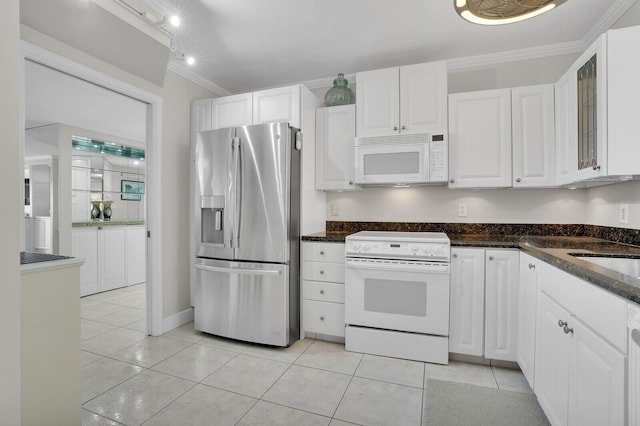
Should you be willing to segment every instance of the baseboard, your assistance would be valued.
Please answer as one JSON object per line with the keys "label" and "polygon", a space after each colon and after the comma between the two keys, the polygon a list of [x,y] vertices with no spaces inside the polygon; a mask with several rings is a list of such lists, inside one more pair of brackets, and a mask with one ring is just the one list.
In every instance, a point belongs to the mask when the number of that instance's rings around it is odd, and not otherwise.
{"label": "baseboard", "polygon": [[164,317],[163,324],[163,329],[165,333],[194,320],[194,311],[192,307],[183,311],[165,318]]}

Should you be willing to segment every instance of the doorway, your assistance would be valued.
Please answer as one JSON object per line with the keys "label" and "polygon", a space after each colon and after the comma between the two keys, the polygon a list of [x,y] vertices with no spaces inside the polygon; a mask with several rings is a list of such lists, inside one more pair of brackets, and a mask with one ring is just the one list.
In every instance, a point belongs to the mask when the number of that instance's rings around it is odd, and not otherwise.
{"label": "doorway", "polygon": [[[153,184],[159,181],[160,139],[162,99],[158,96],[79,64],[23,41],[23,89],[25,104],[23,111],[24,122],[31,128],[38,128],[42,126],[57,126],[59,138],[55,153],[51,157],[58,170],[52,172],[52,251],[62,254],[72,254],[73,249],[72,202],[72,164],[73,150],[70,137],[79,130],[89,130],[94,136],[99,135],[109,143],[109,136],[139,142],[145,153],[143,216],[143,246],[146,250],[146,280],[147,334],[158,335],[163,334],[162,313],[162,286],[160,273],[161,233],[151,231],[160,228],[160,217],[151,206],[159,205],[160,189]],[[46,79],[33,78],[34,69],[36,74],[43,73],[57,80],[54,88],[46,86]],[[42,96],[33,103],[33,85],[37,85],[35,94],[54,96],[54,103]],[[23,154],[27,152],[25,146],[27,138],[24,134],[21,143]],[[68,85],[60,95],[61,81]],[[47,118],[47,108],[51,112]]]}

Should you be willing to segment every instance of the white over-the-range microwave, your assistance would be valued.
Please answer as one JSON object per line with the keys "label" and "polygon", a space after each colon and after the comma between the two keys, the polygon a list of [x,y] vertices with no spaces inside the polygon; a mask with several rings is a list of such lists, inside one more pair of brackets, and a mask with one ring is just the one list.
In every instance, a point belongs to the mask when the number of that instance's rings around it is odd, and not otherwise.
{"label": "white over-the-range microwave", "polygon": [[356,176],[354,181],[359,185],[405,185],[446,183],[448,179],[448,144],[446,132],[428,133],[356,138],[355,145]]}

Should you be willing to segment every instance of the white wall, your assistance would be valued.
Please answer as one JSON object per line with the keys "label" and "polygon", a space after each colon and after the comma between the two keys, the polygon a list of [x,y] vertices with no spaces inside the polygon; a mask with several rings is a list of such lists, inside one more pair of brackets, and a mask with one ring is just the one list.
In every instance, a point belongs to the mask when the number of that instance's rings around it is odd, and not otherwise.
{"label": "white wall", "polygon": [[[480,223],[585,223],[585,212],[586,194],[584,190],[513,189],[495,190],[453,190],[442,187],[416,187],[412,188],[369,188],[356,192],[327,193],[327,219],[333,221],[445,222]],[[459,203],[466,203],[468,217],[457,217]],[[331,206],[336,206],[338,214],[331,216]]]}
{"label": "white wall", "polygon": [[21,294],[19,264],[20,236],[20,218],[23,204],[20,188],[22,181],[20,141],[21,126],[19,113],[21,109],[20,84],[19,0],[8,0],[3,2],[0,17],[0,91],[0,127],[2,131],[0,165],[0,190],[5,208],[0,209],[0,230],[2,237],[0,248],[0,271],[2,271],[0,305],[0,336],[2,336],[2,349],[0,353],[0,414],[3,424],[19,426],[21,413],[20,336],[20,298]]}
{"label": "white wall", "polygon": [[[634,229],[640,229],[640,182],[626,182],[587,189],[587,202],[586,209],[587,217],[585,223],[596,225],[627,228]],[[621,224],[619,220],[620,206],[621,204],[628,205],[628,214],[629,224]]]}
{"label": "white wall", "polygon": [[162,182],[159,183],[162,189],[162,222],[163,258],[162,265],[164,306],[163,319],[189,308],[189,264],[188,237],[189,233],[187,199],[188,195],[189,163],[190,102],[195,99],[213,97],[212,93],[168,71],[165,80],[164,87],[159,87],[143,79],[97,59],[23,25],[20,31],[22,39],[83,65],[87,66],[162,97],[163,101],[162,145]]}

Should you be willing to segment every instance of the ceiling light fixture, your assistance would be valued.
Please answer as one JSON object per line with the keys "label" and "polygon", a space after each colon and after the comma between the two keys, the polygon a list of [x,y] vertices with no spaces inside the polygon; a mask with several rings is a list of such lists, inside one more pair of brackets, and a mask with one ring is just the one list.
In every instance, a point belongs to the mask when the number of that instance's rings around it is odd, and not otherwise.
{"label": "ceiling light fixture", "polygon": [[528,19],[542,14],[558,6],[567,0],[454,0],[455,10],[461,17],[470,22],[482,25],[502,25],[516,22]]}
{"label": "ceiling light fixture", "polygon": [[195,57],[194,57],[190,55],[186,55],[180,51],[175,48],[171,48],[171,52],[173,59],[184,62],[189,66],[193,66],[195,63]]}
{"label": "ceiling light fixture", "polygon": [[172,15],[169,19],[169,23],[174,27],[179,27],[181,22],[180,17],[177,15]]}

